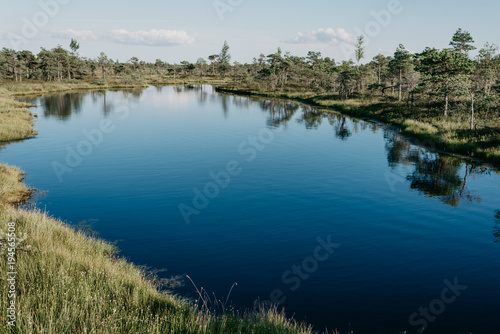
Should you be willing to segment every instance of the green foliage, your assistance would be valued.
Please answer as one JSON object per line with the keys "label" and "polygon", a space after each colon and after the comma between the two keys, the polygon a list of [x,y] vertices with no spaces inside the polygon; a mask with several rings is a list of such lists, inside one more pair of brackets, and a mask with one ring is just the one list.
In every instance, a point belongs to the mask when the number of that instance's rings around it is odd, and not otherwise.
{"label": "green foliage", "polygon": [[401,43],[394,54],[394,58],[389,62],[389,67],[392,72],[398,75],[399,79],[398,84],[399,88],[398,98],[400,102],[402,99],[403,75],[411,68],[412,64],[411,62],[412,60],[412,56],[408,50],[404,47]]}
{"label": "green foliage", "polygon": [[79,43],[74,39],[72,37],[70,44],[70,48],[75,55],[78,51],[80,47]]}
{"label": "green foliage", "polygon": [[467,53],[472,50],[473,50],[477,49],[471,44],[475,42],[474,41],[469,32],[465,31],[464,30],[463,32],[461,28],[459,28],[454,35],[450,44],[454,49],[454,50],[459,52],[462,53]]}
{"label": "green foliage", "polygon": [[224,43],[221,51],[217,58],[219,66],[219,69],[222,75],[226,75],[227,71],[229,70],[230,64],[231,56],[229,53],[229,46],[226,40]]}
{"label": "green foliage", "polygon": [[436,49],[426,48],[423,52],[417,55],[419,62],[417,68],[423,75],[423,84],[431,91],[435,94],[443,96],[446,104],[444,114],[447,115],[448,107],[448,98],[452,95],[461,95],[467,88],[469,79],[469,75],[474,71],[475,63],[469,59],[465,53],[461,53],[446,49],[440,51]]}
{"label": "green foliage", "polygon": [[408,50],[404,47],[401,43],[394,54],[394,57],[390,63],[390,65],[394,70],[398,72],[403,71],[410,67],[411,63],[412,56]]}
{"label": "green foliage", "polygon": [[357,63],[358,65],[360,61],[360,60],[364,58],[365,53],[364,42],[364,37],[365,36],[361,35],[357,37],[357,38],[355,46],[355,55]]}
{"label": "green foliage", "polygon": [[373,58],[373,61],[377,69],[378,79],[378,85],[381,85],[382,77],[382,72],[386,67],[389,63],[389,59],[381,54],[379,54]]}

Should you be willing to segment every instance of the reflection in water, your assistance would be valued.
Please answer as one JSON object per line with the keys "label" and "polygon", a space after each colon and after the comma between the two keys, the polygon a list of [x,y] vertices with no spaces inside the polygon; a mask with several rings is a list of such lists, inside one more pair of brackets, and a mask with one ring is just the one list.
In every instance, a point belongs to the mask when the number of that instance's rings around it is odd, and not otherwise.
{"label": "reflection in water", "polygon": [[[145,90],[146,89],[140,88],[134,88],[136,89],[124,90],[120,91],[122,95],[122,97],[121,101],[125,101],[129,102],[136,103],[139,101]],[[107,104],[107,108],[110,108],[109,104],[108,106]],[[103,96],[101,95],[103,94],[99,95],[97,96]]]}
{"label": "reflection in water", "polygon": [[[474,192],[468,189],[467,184],[468,179],[471,175],[489,173],[488,168],[466,162],[458,158],[432,153],[425,149],[416,147],[395,131],[385,130],[384,135],[386,142],[387,162],[392,169],[403,166],[407,169],[406,178],[411,189],[431,198],[438,198],[443,204],[456,207],[462,203],[477,204],[481,203],[481,198]],[[300,108],[301,114],[296,119],[297,123],[302,124],[308,129],[318,129],[325,118],[333,129],[337,138],[344,141],[361,130],[369,129],[374,132],[380,129],[380,125],[352,118],[348,118],[342,114],[319,111],[312,106],[291,102],[272,100],[266,100],[222,94],[212,95],[211,96],[219,99],[225,116],[227,117],[231,103],[238,107],[248,109],[252,103],[258,103],[262,111],[269,115],[265,123],[271,127],[287,126]],[[173,88],[176,93],[184,93],[188,91],[199,91],[199,103],[205,103],[209,95],[205,91],[204,86],[184,86]],[[500,210],[495,215],[496,223],[494,231],[495,242],[500,242]]]}
{"label": "reflection in water", "polygon": [[44,117],[55,117],[61,120],[68,120],[73,113],[79,113],[81,110],[82,102],[84,98],[85,94],[77,93],[66,93],[68,94],[56,95],[51,95],[41,98],[41,103],[44,109]]}
{"label": "reflection in water", "polygon": [[387,158],[389,166],[394,168],[399,164],[409,165],[409,159],[406,159],[405,157],[411,149],[410,143],[402,137],[396,133],[388,131],[384,131],[384,136],[386,143]]}
{"label": "reflection in water", "polygon": [[[206,102],[209,95],[209,92],[206,90],[213,90],[213,87],[208,86],[204,85],[187,85],[183,86],[175,86],[173,87],[173,91],[178,94],[180,94],[192,92],[198,92],[198,103],[199,101],[201,105],[202,104]],[[159,87],[157,87],[157,92],[163,90]]]}
{"label": "reflection in water", "polygon": [[416,148],[408,142],[397,133],[390,131],[386,131],[385,136],[388,161],[389,165],[394,168],[399,164],[413,167],[413,171],[405,178],[411,182],[410,188],[416,190],[429,197],[437,197],[445,204],[456,207],[463,201],[470,203],[481,203],[480,197],[468,190],[466,186],[468,177],[473,174],[478,174],[486,172],[485,168],[466,163],[463,175],[459,175],[462,171],[462,160],[454,157],[440,155],[421,148]]}
{"label": "reflection in water", "polygon": [[[467,163],[463,169],[462,160],[454,157],[440,155],[421,148],[417,148],[396,132],[385,130],[384,135],[386,142],[387,160],[390,167],[406,166],[410,169],[406,176],[406,180],[410,181],[410,189],[416,190],[426,196],[439,198],[442,203],[456,207],[462,202],[474,204],[481,202],[481,198],[467,188],[467,180],[470,175],[488,173],[487,168]],[[266,121],[267,125],[272,127],[287,126],[299,109],[303,112],[297,118],[298,124],[304,124],[307,129],[318,129],[325,118],[334,130],[336,138],[345,141],[361,129],[365,130],[370,127],[373,132],[380,128],[375,124],[355,119],[349,119],[338,113],[331,113],[319,111],[311,106],[294,102],[265,100],[222,94],[211,94],[206,89],[214,89],[201,85],[174,86],[172,90],[178,94],[197,92],[198,100],[200,104],[207,102],[210,96],[219,99],[224,113],[227,118],[231,103],[241,108],[249,108],[252,103],[258,103],[261,109],[270,115]],[[49,96],[44,98],[45,116],[56,116],[63,120],[70,117],[72,112],[80,112],[84,94],[71,93],[58,96]],[[103,111],[105,116],[113,110],[113,105],[107,102],[105,91],[90,92],[94,101],[103,103]],[[124,100],[138,101],[144,90],[140,89],[122,91]],[[161,91],[162,87],[156,87],[157,91]],[[500,229],[497,233],[500,239]]]}
{"label": "reflection in water", "polygon": [[[413,174],[406,178],[411,181],[411,189],[415,189],[430,197],[438,196],[444,204],[456,207],[460,204],[460,201],[465,201],[469,203],[475,203],[479,204],[482,200],[477,196],[466,189],[467,178],[472,169],[467,164],[463,180],[459,175],[461,167],[461,161],[457,159],[449,157],[441,156],[434,154],[423,153],[413,155],[415,158],[416,168]],[[416,152],[422,152],[422,150],[417,150]]]}
{"label": "reflection in water", "polygon": [[493,232],[494,237],[494,241],[495,243],[499,243],[500,241],[500,210],[497,210],[496,209],[494,219],[495,217],[495,224]]}
{"label": "reflection in water", "polygon": [[286,127],[287,124],[291,119],[295,113],[299,109],[299,105],[297,103],[293,103],[281,101],[260,100],[259,103],[261,110],[270,114],[267,120],[267,125],[273,127],[278,127],[283,124]]}
{"label": "reflection in water", "polygon": [[228,107],[230,96],[228,95],[223,94],[221,95],[220,95],[222,107],[225,119],[226,117],[227,119],[229,109],[229,105]]}
{"label": "reflection in water", "polygon": [[233,99],[233,104],[237,107],[241,109],[249,109],[251,105],[252,101],[248,98],[239,96],[234,96]]}
{"label": "reflection in water", "polygon": [[307,129],[316,129],[320,126],[325,115],[323,112],[320,112],[314,108],[308,105],[301,105],[301,108],[303,113],[301,116],[297,121],[297,122],[305,125]]}
{"label": "reflection in water", "polygon": [[95,92],[91,92],[92,99],[94,103],[102,101],[102,111],[104,115],[104,116],[108,116],[109,114],[113,109],[113,105],[108,103],[107,100],[107,92],[105,91],[93,91]]}
{"label": "reflection in water", "polygon": [[[72,115],[81,112],[83,100],[86,94],[78,93],[74,93],[69,93],[58,95],[53,95],[45,96],[40,98],[40,103],[43,107],[44,111],[44,117],[54,117],[64,121],[69,120]],[[113,104],[107,101],[107,91],[91,91],[89,93],[94,104],[102,104],[102,111],[105,116],[109,115],[114,108]],[[133,101],[138,101],[144,92],[144,89],[134,89],[132,90],[123,90],[122,92],[124,101],[130,100]]]}
{"label": "reflection in water", "polygon": [[337,137],[338,138],[342,140],[347,140],[352,134],[352,133],[346,126],[346,118],[342,116],[340,121],[338,121],[336,126],[335,127],[335,133]]}
{"label": "reflection in water", "polygon": [[[444,204],[457,207],[461,202],[474,203],[480,203],[482,199],[467,189],[467,180],[470,175],[483,173],[487,172],[486,168],[467,163],[463,169],[461,159],[442,155],[417,148],[395,132],[386,130],[383,135],[386,141],[387,160],[390,167],[406,166],[411,169],[405,178],[410,182],[410,188],[430,197],[437,197]],[[294,102],[265,100],[222,94],[210,94],[209,90],[214,88],[200,85],[173,86],[173,91],[178,94],[196,92],[200,104],[207,103],[210,96],[219,100],[226,118],[232,104],[241,108],[249,108],[252,103],[258,103],[263,111],[270,114],[266,121],[267,125],[273,127],[286,126],[293,118],[299,109],[303,112],[296,119],[299,124],[303,124],[308,129],[318,129],[325,118],[334,130],[336,138],[345,141],[361,129],[364,130],[371,126],[373,131],[377,131],[378,126],[373,123],[347,118],[343,114],[323,112],[318,110],[311,106]],[[49,96],[42,98],[45,117],[54,116],[63,120],[69,119],[72,113],[80,112],[84,94],[78,93]],[[106,100],[106,91],[95,91],[90,93],[95,103],[102,103],[102,111],[106,116],[113,110],[114,106]],[[122,90],[123,100],[130,101],[138,101],[145,89]],[[155,88],[159,93],[163,87],[159,86]]]}
{"label": "reflection in water", "polygon": [[[111,112],[115,110],[115,105],[111,102],[108,101],[107,97],[108,91],[95,91],[91,93],[92,99],[94,103],[102,104],[102,111],[104,116],[108,116]],[[143,94],[145,89],[141,88],[135,88],[130,90],[123,90],[119,92],[122,94],[121,102],[131,103],[132,105],[136,105],[140,100],[140,99]],[[120,103],[116,106],[119,107]]]}

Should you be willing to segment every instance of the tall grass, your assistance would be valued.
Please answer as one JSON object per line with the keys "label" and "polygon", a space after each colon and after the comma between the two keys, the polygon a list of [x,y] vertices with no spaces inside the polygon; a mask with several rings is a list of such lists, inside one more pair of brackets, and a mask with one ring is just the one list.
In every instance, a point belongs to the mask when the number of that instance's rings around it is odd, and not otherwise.
{"label": "tall grass", "polygon": [[22,182],[24,175],[19,168],[2,164],[0,164],[0,210],[2,210],[5,205],[14,203],[14,204],[22,202],[28,199],[31,195],[31,191]]}
{"label": "tall grass", "polygon": [[36,131],[33,130],[33,121],[31,112],[27,109],[30,105],[16,101],[12,97],[4,95],[3,96],[0,91],[0,142],[3,142],[24,139],[36,135]]}

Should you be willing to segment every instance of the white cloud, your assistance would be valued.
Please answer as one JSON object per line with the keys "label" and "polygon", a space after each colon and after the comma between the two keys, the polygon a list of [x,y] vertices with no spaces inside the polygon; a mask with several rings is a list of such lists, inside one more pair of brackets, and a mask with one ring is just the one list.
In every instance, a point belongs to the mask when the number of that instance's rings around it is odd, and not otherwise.
{"label": "white cloud", "polygon": [[285,40],[286,43],[299,44],[317,43],[332,44],[338,44],[342,42],[349,43],[354,43],[356,36],[347,32],[342,28],[335,29],[331,28],[320,28],[320,29],[304,33],[300,32],[298,34],[294,39]]}
{"label": "white cloud", "polygon": [[149,45],[164,46],[186,44],[191,44],[194,40],[187,32],[179,30],[155,30],[130,32],[124,29],[114,30],[106,34],[108,38],[118,43],[131,44]]}
{"label": "white cloud", "polygon": [[66,30],[58,31],[51,34],[54,37],[67,38],[71,38],[87,40],[97,40],[100,36],[102,34],[87,30],[77,31],[72,29],[68,29]]}
{"label": "white cloud", "polygon": [[169,46],[194,43],[194,39],[186,32],[181,30],[156,30],[128,32],[130,31],[123,29],[114,30],[106,32],[95,32],[88,30],[83,30],[79,31],[71,29],[51,33],[53,37],[68,38],[72,38],[86,40],[93,40],[106,39],[117,43],[156,46]]}

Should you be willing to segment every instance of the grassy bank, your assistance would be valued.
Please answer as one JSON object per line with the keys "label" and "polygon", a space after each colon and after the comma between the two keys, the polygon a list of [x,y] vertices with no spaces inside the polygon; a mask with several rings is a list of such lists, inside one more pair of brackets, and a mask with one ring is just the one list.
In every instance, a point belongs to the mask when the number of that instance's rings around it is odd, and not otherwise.
{"label": "grassy bank", "polygon": [[2,164],[0,164],[0,211],[5,206],[9,204],[14,204],[21,203],[27,200],[31,196],[31,192],[26,185],[22,182],[24,175],[19,168]]}
{"label": "grassy bank", "polygon": [[25,103],[20,102],[14,99],[11,94],[0,91],[0,147],[3,142],[24,139],[36,135],[36,131],[32,129],[34,124],[31,112],[29,110],[30,105]]}
{"label": "grassy bank", "polygon": [[457,154],[485,161],[500,167],[500,119],[494,116],[486,117],[476,116],[478,127],[474,130],[469,130],[470,124],[467,112],[456,112],[446,117],[442,116],[442,111],[438,108],[430,108],[426,106],[418,105],[411,107],[403,103],[396,102],[393,98],[376,95],[358,95],[351,99],[343,100],[334,95],[328,94],[316,94],[312,92],[295,91],[281,92],[266,92],[250,89],[243,89],[236,87],[221,86],[217,88],[218,92],[273,98],[294,100],[312,105],[327,110],[334,110],[352,116],[373,119],[395,126],[404,134],[415,139],[417,143],[449,153]]}
{"label": "grassy bank", "polygon": [[[309,326],[297,323],[275,310],[264,309],[238,312],[231,309],[216,313],[208,308],[201,309],[191,302],[161,289],[157,282],[149,279],[142,269],[117,256],[117,250],[113,245],[92,237],[38,211],[21,209],[13,206],[29,198],[31,191],[22,183],[23,175],[18,168],[0,164],[0,260],[0,270],[3,274],[0,281],[0,308],[5,311],[0,313],[0,333],[197,333],[314,333]],[[131,88],[138,86],[97,85],[90,83],[78,82],[74,83],[51,84],[27,83],[0,86],[0,141],[6,144],[10,141],[28,138],[36,134],[32,129],[33,119],[27,105],[15,100],[15,96],[87,89]],[[14,224],[17,244],[15,254],[16,327],[8,325],[7,309],[11,300],[8,295],[11,275],[5,274],[12,271],[7,260],[9,255],[6,232]],[[195,83],[187,79],[186,83]]]}

